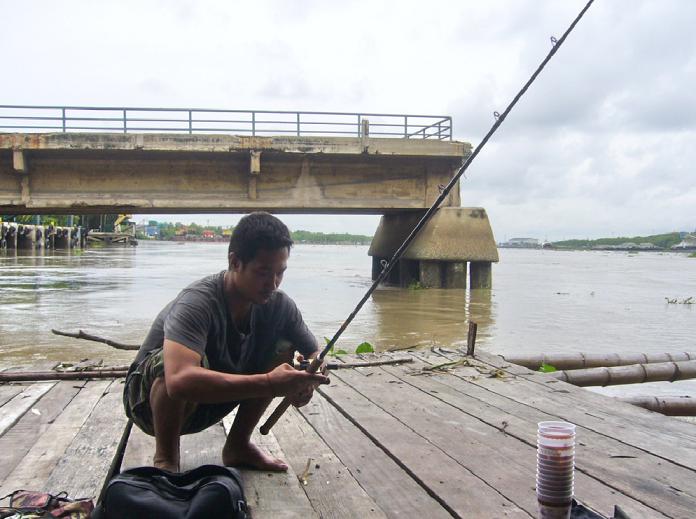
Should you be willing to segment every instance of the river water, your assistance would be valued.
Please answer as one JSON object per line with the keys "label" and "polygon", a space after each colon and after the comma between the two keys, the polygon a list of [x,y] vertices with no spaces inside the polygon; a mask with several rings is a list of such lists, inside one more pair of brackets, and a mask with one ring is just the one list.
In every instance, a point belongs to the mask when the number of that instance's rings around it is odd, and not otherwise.
{"label": "river water", "polygon": [[[500,249],[501,262],[493,266],[493,290],[419,290],[384,288],[376,290],[336,346],[349,351],[365,340],[381,350],[418,346],[458,347],[465,345],[469,318],[478,323],[477,348],[495,353],[576,352],[663,352],[696,351],[696,305],[666,303],[666,298],[681,300],[696,296],[696,260],[683,254],[522,250]],[[191,281],[226,268],[226,244],[143,242],[136,248],[116,248],[37,254],[8,251],[0,254],[0,368],[49,360],[103,359],[106,364],[126,364],[134,354],[96,343],[52,335],[51,328],[74,332],[80,329],[124,343],[140,343],[159,310]],[[332,336],[370,285],[371,261],[364,246],[297,245],[292,252],[282,289],[295,299],[317,340]],[[604,389],[608,393],[696,394],[696,381]]]}

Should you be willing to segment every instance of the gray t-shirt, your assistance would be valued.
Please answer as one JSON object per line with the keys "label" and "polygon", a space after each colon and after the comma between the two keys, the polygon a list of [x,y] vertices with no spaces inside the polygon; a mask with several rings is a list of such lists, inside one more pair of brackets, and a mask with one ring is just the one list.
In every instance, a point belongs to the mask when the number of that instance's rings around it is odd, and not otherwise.
{"label": "gray t-shirt", "polygon": [[293,300],[282,291],[276,291],[266,303],[261,305],[251,304],[249,334],[240,333],[228,313],[224,289],[225,270],[192,283],[186,288],[158,314],[133,363],[138,365],[151,351],[162,347],[165,338],[179,343],[207,357],[210,369],[228,373],[245,374],[262,372],[275,355],[278,340],[290,341],[295,349],[306,357],[317,350],[316,341],[304,322]]}

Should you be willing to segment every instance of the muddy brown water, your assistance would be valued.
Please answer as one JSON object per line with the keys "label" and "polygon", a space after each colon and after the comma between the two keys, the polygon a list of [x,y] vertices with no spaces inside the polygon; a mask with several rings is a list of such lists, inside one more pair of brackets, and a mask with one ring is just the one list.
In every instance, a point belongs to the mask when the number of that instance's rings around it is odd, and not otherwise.
{"label": "muddy brown water", "polygon": [[[493,267],[493,290],[422,290],[379,288],[346,331],[337,347],[350,351],[366,340],[379,350],[430,346],[459,347],[465,345],[469,318],[478,323],[477,347],[495,353],[574,352],[631,352],[696,351],[696,306],[679,303],[696,295],[696,259],[677,253],[573,252],[500,249],[501,262]],[[101,344],[55,336],[50,328],[72,331],[80,329],[127,343],[140,343],[157,312],[192,280],[226,268],[226,244],[143,242],[136,248],[116,248],[37,254],[0,252],[0,368],[51,360],[103,359],[108,364],[127,363],[133,355]],[[295,299],[316,338],[331,337],[370,285],[371,262],[365,246],[299,245],[293,249],[282,288]],[[644,385],[640,388],[606,389],[606,393],[696,394],[696,381]],[[678,304],[668,304],[666,298],[677,299]]]}

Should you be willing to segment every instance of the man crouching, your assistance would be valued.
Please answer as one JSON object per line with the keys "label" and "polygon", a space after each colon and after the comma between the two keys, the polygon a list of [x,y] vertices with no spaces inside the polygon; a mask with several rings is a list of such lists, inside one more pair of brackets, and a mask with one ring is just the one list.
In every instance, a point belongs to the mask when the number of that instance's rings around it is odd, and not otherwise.
{"label": "man crouching", "polygon": [[237,413],[222,451],[222,463],[229,466],[246,466],[264,470],[284,471],[288,468],[284,462],[265,453],[250,441],[251,433],[274,396],[287,396],[298,407],[309,402],[317,385],[329,383],[327,376],[295,370],[290,364],[295,349],[306,359],[318,353],[317,345],[292,299],[278,289],[286,269],[292,242],[288,229],[280,220],[267,213],[256,212],[242,218],[234,231],[229,246],[229,269],[204,278],[188,286],[158,314],[129,371],[124,388],[124,404],[127,416],[146,433],[155,437],[154,466],[173,471],[179,471],[180,455],[180,435],[198,432],[216,423],[238,406]]}

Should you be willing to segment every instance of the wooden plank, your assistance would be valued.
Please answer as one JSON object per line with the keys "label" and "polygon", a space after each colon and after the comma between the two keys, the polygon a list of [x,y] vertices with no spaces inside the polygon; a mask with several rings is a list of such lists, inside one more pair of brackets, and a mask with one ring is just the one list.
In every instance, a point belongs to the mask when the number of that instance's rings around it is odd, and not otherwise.
{"label": "wooden plank", "polygon": [[[183,472],[205,464],[221,465],[221,453],[226,437],[223,427],[221,422],[199,433],[182,436],[180,448],[181,461],[180,467]],[[130,468],[142,466],[152,466],[152,460],[155,449],[155,442],[154,437],[148,435],[134,425],[125,451],[121,469],[125,470]]]}
{"label": "wooden plank", "polygon": [[125,449],[121,469],[122,470],[143,466],[152,466],[152,460],[155,448],[155,442],[154,437],[148,435],[141,430],[134,424]]}
{"label": "wooden plank", "polygon": [[6,433],[9,428],[13,425],[30,409],[35,405],[37,401],[51,389],[55,385],[55,381],[50,383],[36,383],[25,387],[22,392],[16,395],[4,405],[2,407],[2,414],[0,417],[0,436]]}
{"label": "wooden plank", "polygon": [[[579,442],[576,448],[576,465],[579,470],[648,506],[658,509],[665,514],[680,517],[696,506],[696,479],[692,470],[668,462],[622,442],[606,434],[598,433],[592,429],[581,427],[578,431]],[[460,388],[462,393],[472,395],[476,393],[472,386],[481,388],[485,391],[479,395],[482,402],[495,402],[499,409],[513,416],[523,417],[528,422],[523,425],[507,418],[506,432],[525,439],[529,444],[534,445],[537,421],[560,418],[577,424],[583,421],[572,402],[561,402],[565,394],[552,395],[549,388],[528,388],[531,382],[512,376],[499,378],[482,375],[475,377],[467,376],[462,379],[470,384]],[[608,416],[603,425],[605,429],[614,430],[617,435],[623,435],[626,428],[621,419]],[[533,398],[528,398],[527,391],[541,393]],[[456,380],[457,369],[448,376]],[[603,411],[599,407],[595,413]]]}
{"label": "wooden plank", "polygon": [[[321,517],[331,517],[336,519],[371,518],[386,518],[387,516],[361,486],[341,461],[296,409],[291,407],[281,418],[274,427],[274,435],[287,457],[286,461],[293,469],[296,474],[302,475],[308,466],[310,470],[303,482],[303,488],[313,507]],[[314,399],[321,399],[317,394]]]}
{"label": "wooden plank", "polygon": [[24,389],[22,385],[0,385],[0,407],[4,406],[5,404]]}
{"label": "wooden plank", "polygon": [[451,515],[436,500],[390,457],[367,437],[323,397],[317,394],[308,405],[300,409],[301,413],[327,444],[365,490],[385,513],[389,517],[399,518],[416,517],[428,517],[428,519],[451,519]]}
{"label": "wooden plank", "polygon": [[[510,376],[504,386],[495,385],[498,393],[503,393],[518,402],[536,407],[543,403],[544,409],[560,418],[582,426],[599,434],[614,438],[624,444],[656,456],[685,468],[696,470],[696,429],[690,425],[575,386],[541,376],[532,375],[535,380],[522,376]],[[483,376],[472,382],[483,387],[491,386],[492,381]],[[538,383],[538,378],[543,379],[542,383]],[[661,431],[658,436],[654,431]]]}
{"label": "wooden plank", "polygon": [[109,386],[67,449],[64,455],[49,477],[45,487],[47,491],[54,493],[66,491],[73,497],[96,498],[102,486],[122,435],[127,419],[122,407],[122,395],[123,387],[119,380]]}
{"label": "wooden plank", "polygon": [[97,381],[88,383],[38,439],[28,452],[5,479],[0,490],[0,495],[4,495],[21,488],[38,490],[46,487],[46,483],[51,473],[99,400],[104,391],[108,388],[110,381]]}
{"label": "wooden plank", "polygon": [[[415,431],[332,374],[333,383],[327,388],[319,388],[320,393],[328,398],[330,403],[347,417],[376,444],[401,466],[445,508],[453,515],[464,517],[531,517],[528,513],[503,496],[492,486],[483,481],[446,452]],[[390,391],[382,387],[383,392]]]}
{"label": "wooden plank", "polygon": [[[657,445],[662,451],[658,454],[666,458],[665,453],[672,452],[671,446],[674,441],[687,443],[688,449],[686,460],[682,455],[680,461],[672,460],[679,463],[685,463],[692,468],[696,468],[696,447],[693,443],[696,435],[696,431],[686,423],[678,420],[664,420],[664,416],[611,399],[608,401],[606,396],[587,389],[567,384],[547,376],[541,373],[532,371],[520,366],[512,365],[495,355],[484,354],[476,359],[483,364],[498,368],[503,368],[508,372],[535,384],[537,390],[541,387],[542,391],[551,388],[554,397],[561,393],[560,400],[566,403],[571,402],[580,406],[590,417],[597,415],[611,419],[618,417],[632,430],[636,428],[641,431],[641,436],[626,439],[637,442],[635,446],[641,448],[655,447],[655,438],[650,439],[650,435],[656,428],[660,430],[660,441]],[[644,436],[642,432],[647,432],[648,436]]]}
{"label": "wooden plank", "polygon": [[[246,469],[241,470],[245,494],[253,519],[281,519],[302,517],[313,518],[319,517],[307,497],[292,466],[285,472],[269,472]],[[252,442],[269,452],[273,456],[283,459],[288,459],[272,432],[263,437],[256,429],[252,435]],[[234,419],[235,414],[229,414],[223,421],[226,433],[228,432]],[[270,413],[266,413],[259,423],[263,423]],[[280,400],[272,403],[269,409],[274,408],[273,404]]]}
{"label": "wooden plank", "polygon": [[370,378],[346,370],[336,374],[340,379],[357,390],[371,401],[455,460],[469,472],[496,490],[506,498],[533,516],[537,513],[537,502],[534,490],[535,470],[535,449],[470,415],[433,397],[433,395],[405,382],[380,369],[374,369]]}
{"label": "wooden plank", "polygon": [[226,438],[226,434],[221,421],[220,422],[196,434],[182,436],[180,449],[181,457],[181,471],[189,470],[201,465],[208,464],[222,465],[222,451]]}
{"label": "wooden plank", "polygon": [[0,450],[3,454],[0,469],[0,484],[27,453],[39,437],[60,414],[80,390],[83,384],[76,386],[74,382],[63,382],[57,384],[33,406],[30,412],[25,413],[23,417],[0,438]]}
{"label": "wooden plank", "polygon": [[[497,429],[501,435],[513,437],[520,440],[519,453],[504,451],[510,457],[518,456],[521,462],[528,464],[527,477],[531,471],[533,479],[536,424],[540,421],[556,418],[535,409],[528,410],[523,406],[447,374],[436,374],[425,376],[414,377],[398,369],[386,368],[384,369],[401,380],[435,396],[436,398]],[[581,465],[576,472],[575,481],[576,496],[585,504],[608,517],[612,515],[614,505],[618,504],[632,517],[666,517],[658,511],[606,485],[604,474],[588,475]],[[582,460],[590,449],[582,445],[578,445],[578,459]],[[580,429],[578,433],[583,438],[584,432]]]}

